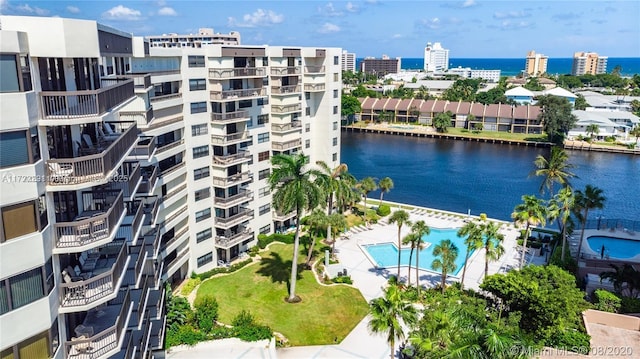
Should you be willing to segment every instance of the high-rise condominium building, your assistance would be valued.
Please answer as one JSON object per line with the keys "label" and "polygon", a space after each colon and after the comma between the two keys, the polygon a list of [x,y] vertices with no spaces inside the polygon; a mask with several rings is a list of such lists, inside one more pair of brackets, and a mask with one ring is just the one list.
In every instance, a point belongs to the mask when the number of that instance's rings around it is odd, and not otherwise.
{"label": "high-rise condominium building", "polygon": [[360,71],[369,73],[373,73],[381,77],[387,74],[392,73],[399,73],[401,69],[401,58],[399,57],[392,59],[387,56],[388,55],[383,55],[381,59],[377,59],[372,57],[368,57],[363,60],[360,64]]}
{"label": "high-rise condominium building", "polygon": [[349,53],[345,50],[343,50],[342,53],[342,71],[348,71],[355,72],[356,70],[356,54],[354,53]]}
{"label": "high-rise condominium building", "polygon": [[432,43],[428,42],[424,50],[424,70],[428,72],[442,72],[448,70],[449,66],[449,50],[443,48],[439,42]]}
{"label": "high-rise condominium building", "polygon": [[0,214],[0,350],[3,358],[45,357],[64,358],[151,357],[164,346],[164,282],[175,283],[193,271],[201,272],[234,260],[256,242],[257,233],[270,233],[295,224],[295,213],[275,213],[267,180],[271,172],[270,156],[303,152],[312,162],[324,161],[332,168],[339,163],[340,137],[341,49],[203,44],[199,47],[149,47],[149,41],[91,21],[54,18],[0,16],[2,27],[0,46],[2,79],[0,83]]}
{"label": "high-rise condominium building", "polygon": [[607,63],[608,57],[604,56],[600,56],[596,53],[590,52],[575,52],[573,58],[572,75],[577,76],[587,74],[599,74],[606,73]]}
{"label": "high-rise condominium building", "polygon": [[215,33],[212,28],[200,28],[197,34],[180,35],[175,33],[152,36],[147,37],[150,47],[193,47],[198,48],[204,45],[216,44],[231,45],[239,45],[241,41],[240,33],[232,31],[228,34]]}
{"label": "high-rise condominium building", "polygon": [[547,71],[548,56],[541,54],[536,54],[534,50],[532,50],[527,53],[525,67],[525,71],[528,75],[533,76],[538,76],[546,73]]}

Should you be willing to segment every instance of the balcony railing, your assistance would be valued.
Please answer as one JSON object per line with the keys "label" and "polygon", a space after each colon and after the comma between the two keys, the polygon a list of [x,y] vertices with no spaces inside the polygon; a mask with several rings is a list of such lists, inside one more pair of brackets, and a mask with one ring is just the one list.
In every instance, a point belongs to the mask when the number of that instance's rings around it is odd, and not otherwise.
{"label": "balcony railing", "polygon": [[177,117],[159,118],[154,119],[152,123],[148,126],[148,130],[155,129],[175,123],[182,122],[183,120],[183,116],[175,116]]}
{"label": "balcony railing", "polygon": [[166,201],[170,198],[187,188],[187,184],[185,183],[172,190],[168,192],[162,197],[162,202]]}
{"label": "balcony railing", "polygon": [[305,84],[304,86],[304,90],[308,92],[320,91],[324,91],[326,86],[324,85],[326,84]]}
{"label": "balcony railing", "polygon": [[120,111],[119,114],[119,121],[129,121],[136,122],[138,126],[145,126],[153,120],[154,115],[152,106],[145,111],[126,111],[128,112]]}
{"label": "balcony railing", "polygon": [[144,214],[145,214],[145,219],[144,224],[147,226],[155,226],[154,220],[155,221],[157,216],[159,205],[159,199],[155,196],[148,196],[140,198],[142,202]]}
{"label": "balcony railing", "polygon": [[184,143],[184,139],[180,139],[170,143],[161,145],[158,145],[156,153],[159,154],[169,150],[177,147],[183,144]]}
{"label": "balcony railing", "polygon": [[138,156],[142,157],[149,158],[153,155],[156,148],[156,142],[154,136],[141,136],[138,140],[135,147],[131,153],[132,156]]}
{"label": "balcony railing", "polygon": [[215,217],[215,225],[221,227],[228,228],[241,223],[250,219],[254,216],[253,210],[245,209],[234,215],[225,218],[221,217]]}
{"label": "balcony railing", "polygon": [[272,215],[273,220],[283,222],[296,216],[296,213],[294,212],[293,211],[286,214],[283,214],[279,212],[275,211],[274,211]]}
{"label": "balcony railing", "polygon": [[107,177],[128,153],[130,149],[137,141],[137,126],[133,124],[112,143],[107,148],[96,154],[72,158],[63,158],[47,160],[47,184],[52,186],[80,184],[99,181],[108,179]]}
{"label": "balcony railing", "polygon": [[163,250],[165,250],[178,242],[183,240],[185,239],[181,237],[188,232],[188,228],[186,225],[185,227],[176,233],[175,233],[173,237],[166,241],[166,243],[160,245]]}
{"label": "balcony railing", "polygon": [[180,210],[177,211],[173,214],[167,218],[165,219],[164,224],[168,223],[172,221],[187,211],[187,206],[183,206]]}
{"label": "balcony railing", "polygon": [[126,161],[122,166],[119,172],[111,180],[109,184],[109,188],[116,190],[122,190],[124,197],[130,197],[134,195],[134,191],[141,178],[141,168],[138,162],[131,163]]}
{"label": "balcony railing", "polygon": [[298,131],[302,129],[302,125],[300,121],[292,121],[291,123],[283,124],[273,124],[271,125],[271,129],[273,133],[285,133],[294,131]]}
{"label": "balcony railing", "polygon": [[[96,322],[96,327],[99,328],[103,327],[103,323],[108,323],[115,318],[115,324],[102,330],[88,338],[73,338],[69,341],[65,341],[64,346],[65,353],[64,358],[83,359],[95,359],[103,357],[111,351],[117,349],[127,321],[131,307],[130,293],[127,289],[126,293],[121,300],[114,300],[117,302],[100,309],[100,311],[90,311],[87,315],[85,321]],[[99,313],[102,313],[99,318]]]}
{"label": "balcony railing", "polygon": [[248,190],[241,190],[237,194],[226,197],[214,197],[214,204],[219,207],[222,207],[236,205],[253,199],[253,192]]}
{"label": "balcony railing", "polygon": [[167,272],[171,272],[173,268],[174,267],[189,254],[189,251],[188,246],[185,250],[184,248],[183,251],[173,260],[167,265]]}
{"label": "balcony railing", "polygon": [[287,105],[272,105],[271,108],[271,112],[274,113],[284,113],[297,112],[302,110],[302,105],[299,103],[295,104]]}
{"label": "balcony railing", "polygon": [[236,112],[222,113],[224,114],[216,113],[211,113],[211,120],[216,123],[225,124],[234,122],[245,121],[250,118],[248,111],[234,111]]}
{"label": "balcony railing", "polygon": [[261,77],[266,76],[266,68],[262,67],[244,67],[240,68],[235,68],[209,69],[209,78],[223,78],[246,77]]}
{"label": "balcony railing", "polygon": [[214,155],[212,161],[214,165],[230,166],[236,164],[244,162],[250,160],[252,156],[248,151],[239,151],[238,153],[226,155]]}
{"label": "balcony railing", "polygon": [[289,66],[287,67],[271,67],[271,75],[280,76],[294,75],[298,75],[302,72],[300,66]]}
{"label": "balcony railing", "polygon": [[215,246],[225,248],[229,248],[248,239],[253,238],[255,232],[248,230],[246,230],[241,232],[232,234],[228,237],[226,236],[215,236]]}
{"label": "balcony railing", "polygon": [[44,91],[40,93],[42,113],[44,119],[69,119],[86,117],[99,116],[109,111],[115,107],[134,97],[134,81],[130,79],[123,81],[116,81],[111,85],[95,90],[71,91]]}
{"label": "balcony railing", "polygon": [[145,88],[145,89],[151,86],[151,75],[149,74],[132,74],[128,75],[125,75],[126,78],[132,78],[134,81],[134,86],[137,88]]}
{"label": "balcony railing", "polygon": [[161,101],[173,99],[177,99],[182,97],[182,93],[172,93],[170,94],[160,95],[152,97],[149,99],[151,103],[153,103]]}
{"label": "balcony railing", "polygon": [[307,74],[311,74],[324,73],[325,71],[325,67],[323,66],[305,66],[304,69],[304,73]]}
{"label": "balcony railing", "polygon": [[142,181],[139,189],[139,193],[146,194],[150,194],[153,190],[158,178],[159,171],[157,166],[151,166],[142,168]]}
{"label": "balcony railing", "polygon": [[248,181],[252,179],[253,177],[252,173],[247,171],[248,172],[239,173],[225,177],[212,177],[214,187],[215,186],[222,187],[226,187],[243,183]]}
{"label": "balcony railing", "polygon": [[284,142],[272,142],[272,148],[276,150],[285,150],[293,148],[299,147],[303,144],[302,143],[300,139]]}
{"label": "balcony railing", "polygon": [[61,296],[59,301],[62,308],[70,308],[88,305],[108,296],[114,293],[118,290],[117,286],[120,278],[123,274],[127,258],[126,244],[122,241],[122,245],[117,257],[112,262],[108,259],[99,259],[98,262],[104,261],[106,263],[93,269],[88,279],[76,281],[69,283],[59,283]]}
{"label": "balcony railing", "polygon": [[125,238],[130,241],[135,242],[137,238],[133,237],[137,235],[137,232],[144,218],[144,207],[142,201],[136,200],[137,201],[126,202],[125,204],[127,213],[125,218],[123,222],[118,229],[117,233],[116,238]]}
{"label": "balcony railing", "polygon": [[124,210],[123,193],[119,192],[116,198],[109,206],[107,212],[93,211],[84,211],[76,220],[69,222],[59,222],[54,224],[56,240],[55,244],[56,248],[65,249],[78,249],[83,246],[88,245],[109,237],[113,233]]}
{"label": "balcony railing", "polygon": [[266,96],[266,92],[264,88],[253,88],[249,89],[228,90],[222,91],[210,91],[210,99],[215,101],[216,100],[233,100],[263,96]]}
{"label": "balcony railing", "polygon": [[271,91],[272,94],[296,94],[301,92],[301,86],[299,85],[287,85],[283,86],[272,86]]}
{"label": "balcony railing", "polygon": [[162,171],[161,174],[162,176],[166,176],[173,172],[185,167],[186,166],[186,162],[183,162],[176,164]]}
{"label": "balcony railing", "polygon": [[248,132],[237,132],[239,133],[235,133],[226,135],[211,135],[211,138],[212,144],[222,144],[220,145],[230,144],[238,142],[242,142],[248,138]]}

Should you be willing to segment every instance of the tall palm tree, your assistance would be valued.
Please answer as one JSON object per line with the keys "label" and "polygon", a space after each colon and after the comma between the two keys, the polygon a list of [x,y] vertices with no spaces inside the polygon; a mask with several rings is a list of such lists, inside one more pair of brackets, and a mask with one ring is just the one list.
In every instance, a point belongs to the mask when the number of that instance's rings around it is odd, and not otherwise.
{"label": "tall palm tree", "polygon": [[591,124],[586,127],[585,131],[589,136],[589,137],[592,141],[594,136],[595,135],[599,133],[599,126],[596,124]]}
{"label": "tall palm tree", "polygon": [[543,200],[539,199],[534,195],[523,195],[522,197],[523,203],[516,205],[514,211],[511,215],[516,225],[520,226],[524,224],[525,226],[525,231],[523,240],[522,253],[520,260],[520,270],[523,267],[526,250],[527,239],[530,235],[530,226],[540,225],[544,226],[546,223],[546,209]]}
{"label": "tall palm tree", "polygon": [[315,244],[320,231],[326,227],[328,223],[328,218],[324,211],[317,207],[306,219],[309,226],[309,234],[312,240],[308,250],[308,253],[306,261],[306,264],[308,267],[312,257]]}
{"label": "tall palm tree", "polygon": [[[329,231],[333,239],[332,242],[332,253],[335,253],[335,243],[339,233],[347,228],[347,223],[346,219],[344,215],[340,213],[333,213],[327,217],[327,222],[328,226],[327,231]],[[329,234],[326,235],[329,236]]]}
{"label": "tall palm tree", "polygon": [[416,248],[417,243],[418,239],[417,235],[414,233],[408,233],[403,239],[402,244],[406,245],[409,244],[410,246],[410,251],[408,263],[408,272],[407,283],[409,286],[411,282],[410,279],[411,275],[412,261],[413,253]]}
{"label": "tall palm tree", "polygon": [[382,202],[384,193],[388,193],[394,186],[392,179],[388,177],[385,177],[379,181],[378,186],[380,189],[380,201],[382,205]]}
{"label": "tall palm tree", "polygon": [[490,221],[482,225],[483,245],[485,252],[485,261],[484,278],[486,278],[488,274],[488,267],[490,261],[497,261],[504,254],[505,250],[501,243],[504,241],[504,235],[498,232],[500,227],[494,222]]}
{"label": "tall palm tree", "polygon": [[268,180],[268,182],[273,193],[273,204],[275,209],[283,213],[289,213],[294,210],[296,214],[296,229],[294,243],[289,293],[288,302],[298,302],[299,300],[295,293],[296,286],[300,229],[300,219],[304,211],[311,210],[317,207],[323,200],[323,190],[313,181],[317,177],[322,176],[321,172],[314,169],[308,168],[309,157],[300,153],[293,155],[287,155],[281,154],[273,156],[271,159],[273,170]]}
{"label": "tall palm tree", "polygon": [[566,250],[566,231],[567,223],[570,217],[575,204],[575,196],[571,187],[567,186],[558,191],[558,193],[551,199],[549,207],[549,219],[550,221],[557,218],[560,223],[562,247],[561,252],[561,257],[564,261]]}
{"label": "tall palm tree", "polygon": [[369,313],[371,317],[368,326],[370,331],[374,333],[386,333],[388,342],[390,346],[390,355],[391,359],[395,358],[395,341],[404,339],[405,335],[401,321],[408,326],[412,326],[417,320],[417,315],[415,307],[408,301],[403,298],[400,288],[395,284],[390,284],[384,291],[384,296],[371,300],[369,306]]}
{"label": "tall palm tree", "polygon": [[630,135],[635,137],[636,139],[636,146],[638,143],[639,138],[640,140],[640,124],[637,124],[631,129],[629,133]]}
{"label": "tall palm tree", "polygon": [[554,194],[553,189],[554,183],[557,183],[563,186],[569,185],[569,180],[577,176],[569,170],[575,167],[568,162],[568,155],[562,148],[555,146],[552,147],[548,158],[542,155],[537,156],[534,162],[536,169],[532,173],[532,175],[544,177],[543,181],[540,186],[540,193],[544,193],[544,188],[548,189],[551,196]]}
{"label": "tall palm tree", "polygon": [[368,193],[372,192],[378,188],[376,183],[374,179],[371,177],[367,177],[362,179],[359,183],[359,187],[362,192],[363,192],[364,196],[364,202],[365,210],[366,212],[367,205],[367,201]]}
{"label": "tall palm tree", "polygon": [[483,229],[481,225],[474,222],[470,221],[458,230],[457,234],[459,237],[466,236],[464,243],[466,247],[464,264],[463,271],[461,279],[461,289],[463,289],[465,276],[467,267],[467,263],[471,252],[477,249],[482,248],[483,244]]}
{"label": "tall palm tree", "polygon": [[[351,181],[356,179],[352,175],[348,173],[348,167],[346,164],[342,163],[332,170],[328,166],[324,161],[319,161],[315,163],[320,167],[320,170],[324,175],[315,178],[316,183],[322,188],[326,196],[327,206],[327,216],[332,215],[334,196],[336,200],[344,196],[346,191],[351,191]],[[329,227],[327,231],[327,237],[334,233],[331,229],[331,225],[329,222]],[[332,239],[328,237],[327,239]]]}
{"label": "tall palm tree", "polygon": [[401,236],[401,229],[404,224],[410,225],[411,223],[409,220],[409,215],[405,210],[399,209],[401,210],[394,211],[391,215],[389,219],[389,223],[396,223],[398,227],[398,257],[397,274],[397,278],[400,279],[400,272],[401,250],[402,241]]}
{"label": "tall palm tree", "polygon": [[584,211],[581,215],[582,222],[582,226],[580,240],[578,246],[577,260],[579,260],[585,231],[586,223],[588,216],[588,212],[593,209],[601,209],[604,207],[604,203],[606,199],[603,195],[603,190],[597,187],[590,185],[586,185],[584,192],[580,190],[575,192],[575,208],[579,211]]}
{"label": "tall palm tree", "polygon": [[445,293],[445,284],[448,273],[454,271],[456,267],[455,261],[458,255],[458,248],[448,239],[443,239],[433,248],[433,254],[436,259],[432,262],[431,267],[432,269],[441,271],[441,285],[442,293]]}
{"label": "tall palm tree", "polygon": [[417,250],[416,257],[416,282],[418,297],[420,296],[420,288],[419,265],[419,258],[420,252],[424,247],[425,242],[423,238],[424,236],[429,235],[431,231],[429,226],[421,219],[413,224],[411,228],[413,233],[415,234],[415,245]]}

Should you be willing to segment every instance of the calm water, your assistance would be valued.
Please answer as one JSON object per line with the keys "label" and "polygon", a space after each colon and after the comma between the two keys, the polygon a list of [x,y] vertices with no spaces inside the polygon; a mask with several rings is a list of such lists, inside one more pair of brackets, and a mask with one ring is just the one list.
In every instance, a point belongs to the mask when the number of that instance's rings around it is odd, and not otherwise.
{"label": "calm water", "polygon": [[[522,194],[538,194],[541,178],[528,176],[534,168],[533,162],[537,155],[545,153],[549,149],[450,140],[342,132],[342,162],[347,164],[351,173],[359,179],[369,176],[377,178],[391,177],[396,186],[383,198],[393,201],[465,213],[470,209],[473,214],[486,213],[489,217],[509,220],[514,207],[520,203]],[[591,211],[590,218],[602,215],[609,219],[618,218],[640,220],[640,156],[591,152],[569,151],[570,162],[576,166],[574,172],[580,177],[571,181],[574,188],[583,189],[587,183],[603,189],[606,199],[604,211]],[[368,196],[379,199],[379,192],[373,192]]]}

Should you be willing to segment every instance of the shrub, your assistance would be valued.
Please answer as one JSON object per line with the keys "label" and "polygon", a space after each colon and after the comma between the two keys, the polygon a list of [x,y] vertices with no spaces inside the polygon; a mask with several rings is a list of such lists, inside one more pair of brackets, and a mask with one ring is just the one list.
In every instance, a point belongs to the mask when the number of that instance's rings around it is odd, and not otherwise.
{"label": "shrub", "polygon": [[183,344],[187,345],[192,346],[199,342],[207,339],[206,335],[190,325],[182,325],[176,330],[171,330],[167,332],[166,343],[167,348],[178,345]]}
{"label": "shrub", "polygon": [[558,244],[551,255],[550,258],[549,264],[555,265],[560,267],[572,273],[575,273],[577,269],[577,264],[575,260],[571,255],[569,250],[566,248],[564,261],[561,258],[561,244]]}
{"label": "shrub", "polygon": [[390,206],[385,204],[381,204],[378,208],[377,210],[377,214],[380,216],[386,216],[390,214],[391,210],[390,211]]}
{"label": "shrub", "polygon": [[262,234],[258,235],[258,245],[260,249],[264,249],[267,245],[275,241],[282,242],[286,244],[293,244],[294,240],[295,234],[291,233],[292,234],[283,234],[275,233],[270,235],[266,235]]}
{"label": "shrub", "polygon": [[619,312],[622,313],[640,313],[640,298],[622,297],[621,300],[621,307]]}
{"label": "shrub", "polygon": [[213,269],[206,272],[201,273],[196,276],[202,280],[207,279],[214,275],[221,273],[231,273],[236,271],[242,268],[252,262],[252,259],[247,259],[247,260],[237,263],[228,267],[217,267]]}
{"label": "shrub", "polygon": [[188,279],[181,289],[180,293],[184,296],[188,296],[201,282],[200,278],[196,276],[197,277]]}
{"label": "shrub", "polygon": [[233,319],[232,324],[234,327],[234,336],[244,341],[255,341],[272,338],[272,330],[267,326],[261,325],[255,322],[255,319],[250,312],[243,310]]}
{"label": "shrub", "polygon": [[594,293],[594,299],[595,309],[599,310],[613,313],[617,313],[621,306],[622,301],[619,297],[612,293],[603,289],[597,289]]}
{"label": "shrub", "polygon": [[260,249],[259,246],[254,246],[250,248],[248,252],[250,257],[255,257],[258,253]]}
{"label": "shrub", "polygon": [[208,295],[203,296],[198,296],[194,304],[195,310],[195,317],[197,324],[200,329],[206,333],[210,332],[214,326],[216,322],[218,315],[218,305],[217,301],[214,296]]}
{"label": "shrub", "polygon": [[575,330],[555,330],[553,334],[548,339],[545,343],[545,345],[562,348],[590,348],[590,337],[588,334],[574,329]]}
{"label": "shrub", "polygon": [[333,283],[338,283],[351,284],[353,283],[351,278],[349,277],[351,276],[337,276],[339,277],[334,277],[332,280]]}
{"label": "shrub", "polygon": [[605,142],[612,143],[616,141],[616,137],[614,136],[609,136],[605,138]]}

